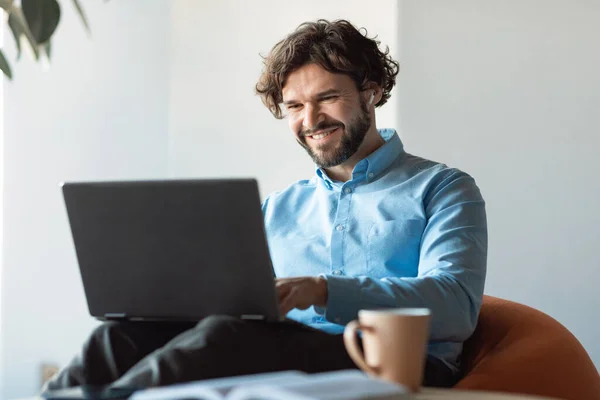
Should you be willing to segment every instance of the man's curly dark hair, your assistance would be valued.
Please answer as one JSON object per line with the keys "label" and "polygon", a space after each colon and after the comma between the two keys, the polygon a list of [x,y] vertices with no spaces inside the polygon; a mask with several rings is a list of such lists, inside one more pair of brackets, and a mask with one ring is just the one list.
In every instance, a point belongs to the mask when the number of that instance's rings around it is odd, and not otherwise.
{"label": "man's curly dark hair", "polygon": [[255,89],[265,105],[278,120],[283,118],[282,106],[282,90],[290,73],[307,64],[314,63],[332,73],[347,74],[354,82],[359,90],[363,90],[369,81],[377,83],[383,90],[382,99],[375,105],[379,107],[386,103],[395,84],[396,77],[399,71],[399,64],[391,58],[387,45],[383,51],[379,49],[380,41],[368,37],[365,28],[359,30],[346,20],[331,21],[320,19],[315,22],[306,22],[298,26],[296,30],[275,45],[268,56],[264,57],[264,69]]}

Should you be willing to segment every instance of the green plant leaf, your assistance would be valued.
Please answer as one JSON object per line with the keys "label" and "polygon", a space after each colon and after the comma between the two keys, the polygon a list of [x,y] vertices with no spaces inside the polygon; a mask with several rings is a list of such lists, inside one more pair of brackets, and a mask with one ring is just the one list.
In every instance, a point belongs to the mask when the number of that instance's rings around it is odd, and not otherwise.
{"label": "green plant leaf", "polygon": [[9,26],[13,34],[14,40],[15,38],[15,43],[17,50],[17,60],[19,60],[21,55],[21,44],[20,37],[23,32],[21,31],[19,26],[17,22],[17,19],[10,15],[8,21]]}
{"label": "green plant leaf", "polygon": [[48,41],[42,45],[41,44],[41,48],[45,53],[49,61],[51,58],[51,48],[52,48],[51,44],[51,40]]}
{"label": "green plant leaf", "polygon": [[13,7],[9,15],[9,25],[14,37],[17,44],[18,53],[18,57],[20,57],[21,49],[21,36],[25,36],[32,50],[36,60],[40,59],[39,58],[39,52],[38,45],[29,29],[29,28],[23,14],[22,10],[16,7]]}
{"label": "green plant leaf", "polygon": [[85,27],[88,32],[91,32],[86,16],[80,4],[79,0],[72,0],[75,7]]}
{"label": "green plant leaf", "polygon": [[56,0],[21,0],[21,6],[24,17],[35,40],[39,44],[47,42],[57,28],[60,18],[60,6]]}
{"label": "green plant leaf", "polygon": [[0,0],[0,8],[1,8],[9,12],[13,5],[13,0]]}
{"label": "green plant leaf", "polygon": [[11,81],[12,79],[12,72],[9,64],[4,55],[4,54],[0,48],[0,68],[6,77],[8,77]]}

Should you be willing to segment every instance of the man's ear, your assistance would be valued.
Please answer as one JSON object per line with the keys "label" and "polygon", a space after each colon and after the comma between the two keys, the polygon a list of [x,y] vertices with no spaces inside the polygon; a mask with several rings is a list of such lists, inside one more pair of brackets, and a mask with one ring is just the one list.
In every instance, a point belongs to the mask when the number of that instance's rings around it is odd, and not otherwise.
{"label": "man's ear", "polygon": [[374,82],[369,82],[365,87],[364,91],[365,90],[370,92],[368,96],[368,101],[369,106],[374,105],[375,105],[381,100],[382,96],[382,89]]}

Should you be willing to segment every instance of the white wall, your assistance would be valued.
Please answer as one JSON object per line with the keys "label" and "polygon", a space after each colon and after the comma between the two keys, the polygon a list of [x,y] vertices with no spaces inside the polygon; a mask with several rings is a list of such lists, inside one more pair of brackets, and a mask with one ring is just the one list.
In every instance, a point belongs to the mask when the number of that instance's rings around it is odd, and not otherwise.
{"label": "white wall", "polygon": [[600,215],[597,211],[600,194],[600,159],[597,155],[600,144],[598,111],[600,107],[600,54],[598,43],[600,36],[600,3],[591,1],[534,0],[487,1],[473,0],[405,0],[401,8],[402,68],[399,90],[402,130],[409,151],[459,166],[475,176],[488,203],[490,243],[487,293],[525,303],[546,312],[567,326],[579,339],[600,367],[600,325],[598,321],[600,269],[597,253],[597,241],[600,236]]}
{"label": "white wall", "polygon": [[[191,176],[252,176],[258,178],[263,195],[286,186],[296,180],[314,175],[314,167],[310,159],[294,140],[286,122],[275,120],[254,93],[254,87],[263,66],[259,54],[266,55],[273,45],[305,21],[321,18],[331,19],[344,18],[359,26],[367,28],[370,36],[375,35],[396,55],[398,47],[398,6],[395,0],[377,1],[377,10],[365,7],[364,1],[353,0],[344,2],[315,0],[282,3],[274,0],[243,1],[229,0],[210,2],[190,0],[178,0],[172,4],[173,30],[171,44],[170,148],[169,155],[171,175],[176,177]],[[396,126],[397,110],[397,98],[393,97],[378,113],[378,126]]]}
{"label": "white wall", "polygon": [[[51,69],[45,71],[24,56],[21,62],[13,64],[15,81],[5,83],[3,178],[4,245],[2,251],[3,277],[1,291],[3,309],[1,322],[3,375],[0,381],[0,399],[28,396],[38,391],[40,362],[47,361],[65,364],[79,347],[95,323],[88,314],[62,199],[57,185],[60,180],[145,178],[165,177],[167,173],[168,90],[170,21],[170,2],[166,0],[130,0],[103,2],[83,2],[92,26],[92,39],[87,37],[69,1],[63,2],[63,18],[55,36]],[[11,33],[5,35],[8,54],[15,54]]]}
{"label": "white wall", "polygon": [[[3,200],[3,196],[0,196],[0,396],[2,393],[2,385],[3,367],[2,363],[3,357],[2,328],[3,312],[2,314],[3,304],[2,300],[3,272],[3,208],[2,204]],[[4,77],[0,81],[0,154],[4,154],[4,105]],[[4,164],[0,159],[0,194],[4,185]],[[0,22],[0,48],[4,49],[4,27],[5,21]]]}

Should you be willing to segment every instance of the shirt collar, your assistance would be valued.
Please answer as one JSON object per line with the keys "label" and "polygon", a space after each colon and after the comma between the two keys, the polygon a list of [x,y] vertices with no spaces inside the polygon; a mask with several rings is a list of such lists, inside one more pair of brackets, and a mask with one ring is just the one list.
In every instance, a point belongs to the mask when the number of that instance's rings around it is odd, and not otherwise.
{"label": "shirt collar", "polygon": [[[385,143],[375,151],[368,156],[357,163],[352,172],[352,180],[364,178],[370,181],[376,180],[382,172],[390,166],[400,155],[404,153],[404,147],[397,133],[394,129],[379,129],[378,131]],[[341,183],[332,181],[327,175],[324,169],[316,166],[316,175],[325,182],[328,187],[337,186],[341,186]]]}

